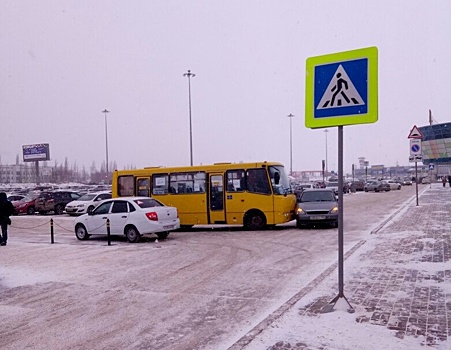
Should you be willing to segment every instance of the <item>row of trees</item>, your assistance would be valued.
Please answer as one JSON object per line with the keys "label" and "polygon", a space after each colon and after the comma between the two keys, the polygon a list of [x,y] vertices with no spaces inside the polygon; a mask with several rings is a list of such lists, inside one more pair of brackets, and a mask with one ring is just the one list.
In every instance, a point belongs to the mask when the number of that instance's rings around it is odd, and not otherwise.
{"label": "row of trees", "polygon": [[[115,161],[109,162],[108,167],[109,171],[107,173],[105,161],[101,162],[100,169],[97,168],[95,161],[93,161],[88,171],[85,166],[80,166],[75,162],[71,164],[66,156],[64,162],[59,163],[55,158],[53,166],[49,161],[39,161],[39,178],[40,182],[62,183],[72,182],[85,183],[111,183],[111,170],[117,169],[117,165]],[[7,165],[2,165],[1,158],[0,159],[0,173],[4,179],[0,179],[0,182],[6,182],[7,174],[8,169],[14,168],[16,180],[18,182],[36,182],[36,168],[34,162],[22,162],[18,154],[16,158],[15,166]],[[135,169],[135,166],[129,165],[123,169]]]}

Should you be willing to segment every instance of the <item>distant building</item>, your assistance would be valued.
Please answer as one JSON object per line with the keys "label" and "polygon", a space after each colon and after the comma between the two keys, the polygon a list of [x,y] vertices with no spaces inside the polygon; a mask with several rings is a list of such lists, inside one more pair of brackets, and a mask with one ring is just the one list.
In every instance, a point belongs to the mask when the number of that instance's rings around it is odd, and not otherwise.
{"label": "distant building", "polygon": [[436,124],[426,126],[418,127],[423,136],[421,143],[422,155],[423,158],[422,163],[428,166],[433,164],[433,174],[438,177],[451,174],[451,122],[446,123]]}
{"label": "distant building", "polygon": [[[0,165],[0,183],[31,183],[36,182],[36,169],[34,165],[26,163],[24,164],[4,165]],[[52,168],[48,166],[39,166],[39,177],[41,182],[50,182],[52,177]]]}

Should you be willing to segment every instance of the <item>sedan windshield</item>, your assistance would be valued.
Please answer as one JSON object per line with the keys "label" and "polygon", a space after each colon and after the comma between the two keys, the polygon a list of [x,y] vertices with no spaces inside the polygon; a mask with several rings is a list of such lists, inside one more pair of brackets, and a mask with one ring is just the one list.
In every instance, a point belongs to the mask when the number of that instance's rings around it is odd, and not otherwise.
{"label": "sedan windshield", "polygon": [[302,202],[317,202],[326,201],[330,202],[331,201],[335,201],[335,197],[333,193],[329,191],[314,191],[310,192],[304,192],[300,200]]}
{"label": "sedan windshield", "polygon": [[164,206],[162,203],[154,199],[150,198],[147,198],[143,199],[138,199],[133,201],[141,208],[147,208]]}
{"label": "sedan windshield", "polygon": [[94,199],[95,197],[95,195],[93,194],[86,194],[77,199],[79,201],[90,201]]}

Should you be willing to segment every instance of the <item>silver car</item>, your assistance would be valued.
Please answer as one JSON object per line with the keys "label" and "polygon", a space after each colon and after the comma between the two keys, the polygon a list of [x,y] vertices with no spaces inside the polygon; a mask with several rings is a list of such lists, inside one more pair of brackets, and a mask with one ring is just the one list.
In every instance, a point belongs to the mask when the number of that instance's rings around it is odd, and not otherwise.
{"label": "silver car", "polygon": [[316,224],[327,224],[337,228],[338,224],[338,205],[337,198],[333,190],[328,188],[324,188],[322,189],[307,189],[303,191],[297,203],[296,210],[296,226],[299,228]]}

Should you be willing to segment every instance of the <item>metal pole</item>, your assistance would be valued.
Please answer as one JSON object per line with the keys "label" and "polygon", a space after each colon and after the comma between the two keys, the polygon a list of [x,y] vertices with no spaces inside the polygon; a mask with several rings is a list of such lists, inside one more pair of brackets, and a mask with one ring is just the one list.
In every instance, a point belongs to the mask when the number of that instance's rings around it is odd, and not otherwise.
{"label": "metal pole", "polygon": [[107,238],[108,244],[110,247],[111,243],[110,228],[110,221],[108,218],[106,222],[107,234]]}
{"label": "metal pole", "polygon": [[344,282],[343,275],[344,277],[343,266],[344,252],[343,223],[343,160],[343,126],[338,126],[338,185],[339,189],[338,204],[338,242],[339,248],[338,263],[339,277],[338,275],[339,289],[339,298],[344,296],[343,288],[344,290]]}
{"label": "metal pole", "polygon": [[54,230],[53,219],[50,219],[50,223],[51,235],[51,244],[54,244]]}
{"label": "metal pole", "polygon": [[287,117],[291,118],[290,119],[290,175],[294,174],[293,173],[292,164],[292,119],[294,116],[294,115],[290,113]]}
{"label": "metal pole", "polygon": [[418,193],[418,177],[417,166],[417,162],[415,159],[415,175],[416,191],[416,206],[420,205],[419,204]]}
{"label": "metal pole", "polygon": [[195,76],[196,75],[189,70],[188,71],[188,72],[183,74],[183,76],[187,76],[188,77],[189,95],[189,116],[190,136],[190,165],[193,166],[193,154],[192,135],[192,123],[191,104],[191,97],[190,78]]}
{"label": "metal pole", "polygon": [[36,184],[39,185],[40,185],[40,181],[39,166],[39,161],[35,161],[35,165],[36,179]]}
{"label": "metal pole", "polygon": [[343,298],[347,302],[348,306],[347,312],[354,313],[355,311],[348,301],[344,294],[344,237],[343,230],[344,224],[343,219],[344,215],[343,194],[344,196],[343,187],[343,126],[338,126],[338,198],[338,276],[339,292],[337,296],[327,305],[322,308],[322,312],[330,312],[333,310],[334,306],[338,299]]}
{"label": "metal pole", "polygon": [[107,124],[107,113],[111,112],[106,109],[101,112],[104,113],[105,119],[105,132],[106,150],[106,172],[108,176],[109,171],[108,162],[109,162],[108,157],[108,141]]}
{"label": "metal pole", "polygon": [[327,135],[329,131],[330,130],[326,129],[324,131],[326,135],[326,148],[325,157],[325,161],[326,177],[328,174],[328,150]]}

